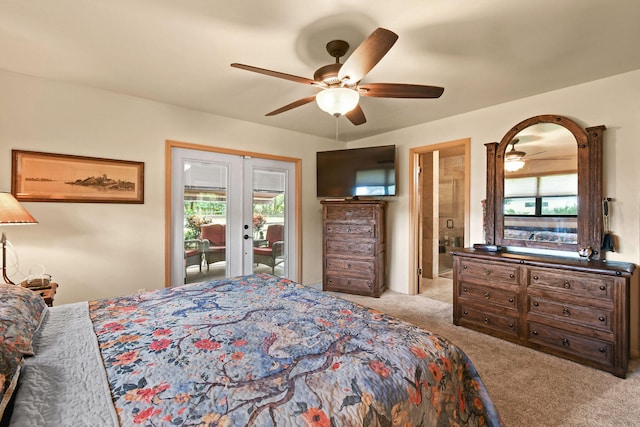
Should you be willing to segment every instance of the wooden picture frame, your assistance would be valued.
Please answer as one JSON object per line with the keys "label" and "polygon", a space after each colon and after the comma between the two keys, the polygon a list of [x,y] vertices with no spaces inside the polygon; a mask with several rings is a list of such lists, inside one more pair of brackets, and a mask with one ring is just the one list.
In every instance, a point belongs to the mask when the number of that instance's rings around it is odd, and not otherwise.
{"label": "wooden picture frame", "polygon": [[144,204],[144,162],[130,161],[18,150],[12,150],[12,173],[11,192],[19,201],[50,202],[126,203]]}

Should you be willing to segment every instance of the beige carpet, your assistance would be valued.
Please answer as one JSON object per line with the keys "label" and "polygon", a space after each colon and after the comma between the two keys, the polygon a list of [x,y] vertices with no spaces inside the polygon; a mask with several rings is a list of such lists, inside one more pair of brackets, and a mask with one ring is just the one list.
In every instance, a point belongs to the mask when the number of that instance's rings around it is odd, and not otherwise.
{"label": "beige carpet", "polygon": [[334,294],[405,320],[448,338],[466,352],[475,365],[507,426],[545,427],[562,426],[640,426],[640,360],[632,360],[627,379],[621,379],[608,373],[587,367],[463,328],[454,326],[452,322],[452,305],[421,296],[410,296],[387,291],[379,299],[345,294]]}

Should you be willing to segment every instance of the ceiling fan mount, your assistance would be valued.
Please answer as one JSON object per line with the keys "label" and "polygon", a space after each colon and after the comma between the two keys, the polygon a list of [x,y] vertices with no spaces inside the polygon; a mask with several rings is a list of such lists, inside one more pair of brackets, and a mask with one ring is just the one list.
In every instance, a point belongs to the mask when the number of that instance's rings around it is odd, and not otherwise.
{"label": "ceiling fan mount", "polygon": [[510,142],[512,147],[511,150],[505,153],[505,159],[511,161],[519,160],[523,160],[523,159],[526,154],[525,152],[516,150],[515,145],[519,142],[518,138],[514,139]]}
{"label": "ceiling fan mount", "polygon": [[349,43],[343,40],[334,40],[327,43],[326,48],[327,52],[333,57],[336,58],[336,63],[339,63],[339,58],[344,56],[348,51],[350,46]]}
{"label": "ceiling fan mount", "polygon": [[[335,58],[335,63],[323,66],[314,72],[314,80],[318,82],[322,82],[329,86],[341,84],[338,75],[341,67],[340,58],[344,56],[348,51],[350,46],[346,41],[340,40],[333,40],[326,44],[326,49],[329,55]],[[324,85],[320,85],[319,86],[324,87]]]}
{"label": "ceiling fan mount", "polygon": [[315,101],[321,109],[337,117],[344,115],[356,126],[367,122],[363,111],[359,104],[359,96],[382,98],[437,98],[442,95],[444,88],[435,86],[395,83],[374,83],[362,84],[362,80],[377,63],[382,59],[395,43],[398,38],[397,34],[383,28],[377,28],[358,46],[344,63],[340,64],[340,58],[346,54],[350,47],[345,40],[333,40],[326,44],[327,53],[336,59],[335,63],[320,67],[314,74],[314,80],[307,78],[239,63],[232,63],[231,66],[237,68],[312,86],[321,89],[319,93],[294,101],[265,115],[273,116]]}

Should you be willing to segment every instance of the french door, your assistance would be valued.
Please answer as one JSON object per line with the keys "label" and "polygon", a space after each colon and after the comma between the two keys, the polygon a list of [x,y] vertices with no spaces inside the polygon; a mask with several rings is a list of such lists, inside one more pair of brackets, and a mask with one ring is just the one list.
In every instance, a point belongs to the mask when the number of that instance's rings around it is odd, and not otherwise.
{"label": "french door", "polygon": [[296,162],[177,147],[171,147],[171,165],[170,282],[171,286],[205,280],[262,272],[294,279],[297,271],[296,194]]}

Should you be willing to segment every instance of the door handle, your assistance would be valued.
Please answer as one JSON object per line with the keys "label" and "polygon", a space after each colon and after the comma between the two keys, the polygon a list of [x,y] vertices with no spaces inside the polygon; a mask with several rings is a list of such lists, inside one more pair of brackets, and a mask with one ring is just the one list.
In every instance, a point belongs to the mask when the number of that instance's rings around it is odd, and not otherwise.
{"label": "door handle", "polygon": [[247,234],[246,234],[243,236],[245,240],[249,239],[251,237]]}

